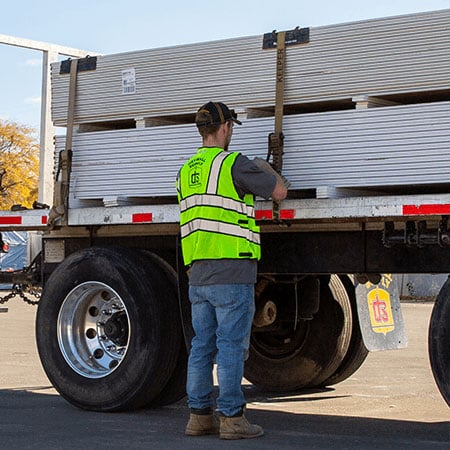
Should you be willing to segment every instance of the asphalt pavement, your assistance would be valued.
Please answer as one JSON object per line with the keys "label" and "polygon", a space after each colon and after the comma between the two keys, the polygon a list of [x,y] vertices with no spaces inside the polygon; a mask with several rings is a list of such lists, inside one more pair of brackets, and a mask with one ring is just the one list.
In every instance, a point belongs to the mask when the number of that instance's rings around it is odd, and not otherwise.
{"label": "asphalt pavement", "polygon": [[35,307],[14,299],[7,304],[8,312],[0,313],[0,449],[184,449],[269,449],[273,450],[298,449],[450,449],[450,409],[440,395],[432,377],[427,354],[427,329],[433,303],[404,303],[402,307],[409,339],[408,349],[371,353],[361,368],[348,380],[327,389],[302,391],[283,395],[264,392],[247,383],[244,387],[248,403],[247,418],[265,428],[265,437],[242,441],[223,441],[214,436],[188,437],[183,434],[188,415],[185,400],[164,408],[112,414],[86,412],[74,408],[59,396],[50,384],[39,362],[34,336]]}

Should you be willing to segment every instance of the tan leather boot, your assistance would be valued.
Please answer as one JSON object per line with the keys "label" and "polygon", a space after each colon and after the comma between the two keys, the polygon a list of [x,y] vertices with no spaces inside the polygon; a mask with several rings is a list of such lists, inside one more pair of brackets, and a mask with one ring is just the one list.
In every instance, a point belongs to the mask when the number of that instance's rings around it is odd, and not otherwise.
{"label": "tan leather boot", "polygon": [[220,416],[220,439],[236,439],[255,438],[263,435],[264,433],[263,429],[259,426],[254,424],[250,424],[244,415],[237,417],[230,417]]}
{"label": "tan leather boot", "polygon": [[201,415],[191,413],[188,423],[185,430],[185,435],[196,436],[215,434],[219,434],[219,424],[217,418],[213,415],[215,414]]}

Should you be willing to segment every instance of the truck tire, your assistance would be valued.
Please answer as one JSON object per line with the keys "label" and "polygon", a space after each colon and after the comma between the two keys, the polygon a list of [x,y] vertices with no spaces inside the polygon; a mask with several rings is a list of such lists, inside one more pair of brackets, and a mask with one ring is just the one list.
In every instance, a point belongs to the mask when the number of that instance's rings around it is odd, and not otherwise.
{"label": "truck tire", "polygon": [[64,260],[50,276],[44,288],[37,312],[36,329],[38,350],[43,367],[49,379],[61,396],[77,407],[88,410],[108,412],[134,409],[146,406],[161,393],[171,378],[179,355],[181,329],[179,325],[177,297],[165,272],[158,264],[148,258],[144,262],[141,253],[130,249],[93,247],[76,252]]}
{"label": "truck tire", "polygon": [[[177,326],[180,330],[178,349],[178,354],[175,368],[172,375],[163,389],[151,402],[148,406],[156,407],[168,405],[178,401],[186,396],[187,363],[188,359],[188,354],[181,322],[181,313],[176,316]],[[178,297],[177,275],[175,270],[163,259],[157,255],[147,250],[142,251],[143,258],[149,258],[163,269],[170,283],[170,287],[174,296]]]}
{"label": "truck tire", "polygon": [[344,358],[334,374],[327,379],[322,384],[322,386],[328,386],[340,383],[348,378],[356,372],[361,366],[367,357],[368,351],[364,344],[360,328],[357,310],[355,288],[353,283],[349,277],[345,275],[339,277],[345,287],[350,300],[352,316],[352,329],[350,343],[348,350]]}
{"label": "truck tire", "polygon": [[[279,312],[285,319],[290,317],[291,321],[273,331],[263,332],[259,331],[253,332],[250,341],[250,350],[248,359],[245,366],[245,377],[253,384],[264,389],[280,391],[289,391],[321,384],[334,373],[344,358],[350,344],[351,332],[351,308],[349,299],[345,289],[337,275],[331,275],[327,283],[326,277],[321,279],[320,288],[320,306],[312,320],[300,321],[296,327],[293,318],[295,314],[294,310]],[[273,300],[282,308],[291,303],[289,298],[283,297],[283,287],[276,299],[276,289],[273,294]]]}
{"label": "truck tire", "polygon": [[430,321],[429,330],[429,357],[434,378],[441,393],[446,402],[450,407],[450,277],[444,284],[437,297],[433,309]]}

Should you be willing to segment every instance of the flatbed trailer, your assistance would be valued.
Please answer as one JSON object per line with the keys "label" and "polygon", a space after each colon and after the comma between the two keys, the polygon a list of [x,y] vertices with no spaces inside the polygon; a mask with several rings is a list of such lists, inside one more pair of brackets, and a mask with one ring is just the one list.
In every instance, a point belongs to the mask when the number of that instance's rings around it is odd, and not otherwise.
{"label": "flatbed trailer", "polygon": [[[255,295],[256,309],[245,375],[248,380],[265,389],[285,391],[336,384],[352,375],[363,364],[369,350],[405,347],[398,294],[391,273],[450,273],[450,183],[446,177],[450,136],[445,125],[450,109],[450,85],[446,85],[440,69],[450,48],[444,38],[450,19],[450,9],[431,13],[376,20],[307,31],[291,30],[299,47],[286,48],[287,101],[281,107],[286,127],[275,124],[275,133],[285,132],[284,153],[271,146],[281,160],[272,162],[293,182],[287,199],[278,204],[256,199],[256,218],[261,228],[262,252]],[[152,73],[163,71],[181,56],[185,71],[203,54],[218,48],[214,65],[229,64],[235,54],[255,53],[262,68],[271,48],[254,50],[255,38],[231,41],[93,58],[52,64],[54,123],[67,127],[66,138],[56,138],[55,195],[52,209],[0,212],[0,230],[34,230],[42,232],[42,252],[28,269],[13,275],[19,290],[35,286],[43,287],[36,322],[37,343],[42,364],[51,382],[65,399],[84,410],[113,411],[168,404],[183,398],[191,330],[186,270],[180,259],[178,208],[173,176],[195,146],[194,104],[203,89],[200,81],[171,79],[166,82],[180,86],[165,105],[163,97],[149,110],[142,98],[151,98]],[[418,76],[402,78],[401,60],[393,86],[376,82],[389,71],[382,66],[372,80],[374,65],[353,70],[352,77],[362,76],[345,86],[345,76],[339,75],[339,95],[320,91],[320,81],[333,67],[321,68],[311,53],[314,45],[324,51],[323,39],[343,32],[346,37],[337,50],[345,56],[344,46],[366,32],[386,46],[390,36],[398,40],[399,55],[418,69]],[[248,99],[237,97],[239,117],[247,119],[235,138],[240,147],[250,148],[250,156],[263,156],[270,128],[280,116],[280,95],[273,95],[272,103],[252,94]],[[450,285],[447,280],[437,298],[430,324],[429,349],[434,378],[446,402],[450,404],[449,355]],[[319,67],[301,76],[314,78],[320,72],[314,97],[303,97],[294,72],[289,71],[303,55]],[[421,34],[421,27],[433,36],[421,55],[404,44]],[[307,140],[308,130],[327,130],[328,140]],[[335,169],[331,153],[336,150],[345,164]],[[205,93],[220,95],[220,79],[217,88],[205,87]],[[273,71],[278,70],[276,54],[272,51]],[[176,108],[175,95],[183,99],[181,108]],[[314,166],[314,153],[325,162]],[[373,53],[378,65],[383,50]],[[12,280],[12,275],[2,274],[2,280]],[[398,126],[392,127],[393,117],[398,117]],[[343,138],[333,147],[337,135]],[[362,94],[366,82],[368,95]]]}

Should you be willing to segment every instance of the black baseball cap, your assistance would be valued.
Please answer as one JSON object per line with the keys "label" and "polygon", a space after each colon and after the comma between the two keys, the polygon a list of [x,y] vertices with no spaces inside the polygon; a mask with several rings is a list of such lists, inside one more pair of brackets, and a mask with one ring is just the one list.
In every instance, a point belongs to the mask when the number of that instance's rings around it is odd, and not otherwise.
{"label": "black baseball cap", "polygon": [[218,102],[214,102],[210,101],[199,108],[197,112],[195,120],[197,127],[200,127],[212,125],[218,125],[223,124],[230,120],[239,125],[243,124],[237,119],[237,115],[234,110],[230,110],[224,103]]}

